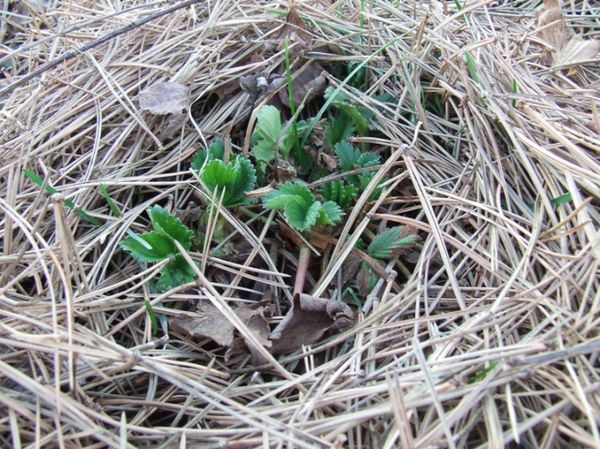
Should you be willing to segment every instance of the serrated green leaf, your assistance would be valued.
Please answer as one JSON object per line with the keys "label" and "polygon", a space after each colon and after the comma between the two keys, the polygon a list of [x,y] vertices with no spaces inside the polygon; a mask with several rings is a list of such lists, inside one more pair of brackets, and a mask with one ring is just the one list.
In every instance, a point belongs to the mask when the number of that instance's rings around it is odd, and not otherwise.
{"label": "serrated green leaf", "polygon": [[303,231],[308,229],[315,225],[320,214],[320,211],[322,206],[320,202],[316,201],[311,204],[307,204],[299,199],[295,199],[287,203],[284,208],[284,214],[289,225],[300,231]]}
{"label": "serrated green leaf", "polygon": [[251,201],[244,194],[254,189],[256,185],[257,180],[255,167],[249,159],[244,155],[238,155],[230,162],[236,172],[236,179],[230,191],[230,196],[226,205],[230,207],[249,203]]}
{"label": "serrated green leaf", "polygon": [[340,167],[343,171],[350,171],[359,168],[363,168],[378,165],[380,159],[378,155],[372,152],[362,152],[358,149],[354,148],[350,143],[344,141],[338,143],[335,147]]}
{"label": "serrated green leaf", "polygon": [[262,199],[264,206],[268,209],[283,209],[286,204],[290,201],[299,201],[307,206],[313,203],[315,199],[313,195],[307,187],[293,182],[289,182],[279,186],[279,187],[264,195]]}
{"label": "serrated green leaf", "polygon": [[252,153],[257,160],[269,163],[275,158],[275,150],[281,134],[281,122],[279,110],[275,106],[268,105],[261,108],[257,115],[257,123],[251,138],[252,146]]}
{"label": "serrated green leaf", "polygon": [[[361,135],[366,135],[369,130],[369,124],[368,122],[372,115],[367,109],[358,107],[352,104],[349,96],[344,91],[338,91],[332,101],[332,105],[338,109],[344,117],[344,120],[351,120],[356,128],[357,132]],[[325,96],[326,100],[334,95],[335,89],[331,87],[326,89]]]}
{"label": "serrated green leaf", "polygon": [[196,275],[193,268],[188,263],[183,256],[184,255],[179,254],[173,258],[174,259],[161,269],[161,275],[159,280],[156,285],[157,289],[163,292],[187,283],[194,281]]}
{"label": "serrated green leaf", "polygon": [[180,219],[173,217],[168,210],[158,205],[156,205],[148,209],[148,214],[150,218],[154,231],[162,234],[167,237],[177,240],[186,250],[190,248],[193,231],[183,224]]}
{"label": "serrated green leaf", "polygon": [[140,235],[135,234],[124,239],[120,244],[121,248],[128,252],[137,260],[141,262],[159,262],[178,253],[177,249],[172,238],[158,231],[152,231]]}
{"label": "serrated green leaf", "polygon": [[195,153],[192,160],[192,170],[199,171],[205,163],[205,162],[217,159],[223,160],[224,154],[224,141],[221,139],[215,139],[209,146],[207,149],[204,149]]}
{"label": "serrated green leaf", "polygon": [[343,209],[349,208],[353,199],[357,194],[358,190],[353,184],[347,184],[341,180],[337,180],[324,184],[321,188],[321,193],[324,199],[328,201],[334,201]]}
{"label": "serrated green leaf", "polygon": [[417,240],[417,235],[413,234],[403,235],[403,226],[398,226],[389,229],[376,236],[368,247],[367,252],[372,257],[382,259],[389,259],[394,255],[402,252],[412,247]]}
{"label": "serrated green leaf", "polygon": [[238,155],[227,164],[219,160],[214,160],[207,163],[201,171],[200,176],[211,195],[214,191],[218,200],[222,197],[222,204],[227,207],[233,207],[248,203],[249,199],[243,194],[253,189],[256,183],[256,172],[252,163],[244,155]]}
{"label": "serrated green leaf", "polygon": [[328,225],[332,225],[339,221],[342,217],[343,213],[339,205],[332,201],[327,201],[322,203],[321,207],[317,221],[318,224]]}
{"label": "serrated green leaf", "polygon": [[356,130],[354,123],[349,118],[342,114],[340,114],[328,119],[324,134],[324,141],[327,146],[332,149],[334,148],[336,144],[353,136]]}

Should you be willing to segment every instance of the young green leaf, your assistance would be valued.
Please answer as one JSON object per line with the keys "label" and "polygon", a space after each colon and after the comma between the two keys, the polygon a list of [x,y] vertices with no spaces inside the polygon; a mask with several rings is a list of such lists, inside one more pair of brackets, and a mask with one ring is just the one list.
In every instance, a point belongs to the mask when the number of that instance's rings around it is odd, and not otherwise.
{"label": "young green leaf", "polygon": [[321,192],[322,197],[327,201],[333,201],[339,205],[343,209],[349,208],[354,198],[357,194],[358,190],[353,184],[347,184],[342,180],[336,180],[322,185]]}
{"label": "young green leaf", "polygon": [[182,255],[178,254],[166,265],[162,269],[160,278],[156,285],[157,289],[163,292],[184,284],[194,281],[196,275],[193,268],[188,263]]}
{"label": "young green leaf", "polygon": [[199,171],[207,161],[211,161],[216,159],[223,160],[224,154],[224,143],[222,139],[216,139],[210,144],[208,148],[200,151],[194,154],[192,161],[192,170]]}
{"label": "young green leaf", "polygon": [[343,171],[350,171],[359,168],[364,168],[377,165],[379,164],[380,160],[379,156],[372,152],[362,152],[354,147],[346,141],[342,142],[339,142],[335,147],[340,167]]}
{"label": "young green leaf", "polygon": [[397,226],[389,229],[376,236],[368,247],[367,252],[371,257],[382,259],[388,259],[395,255],[400,254],[413,247],[417,240],[417,235],[412,229],[401,226]]}
{"label": "young green leaf", "polygon": [[148,210],[148,214],[150,218],[154,231],[179,242],[187,251],[191,244],[191,239],[193,235],[193,231],[183,224],[180,219],[173,217],[168,210],[158,205],[155,205]]}
{"label": "young green leaf", "polygon": [[282,184],[278,189],[272,191],[263,197],[264,206],[268,209],[276,209],[283,210],[286,219],[289,225],[300,231],[306,230],[317,224],[333,224],[340,219],[342,212],[340,208],[333,201],[328,201],[323,204],[315,200],[314,196],[307,187],[294,183]]}
{"label": "young green leaf", "polygon": [[100,185],[99,183],[99,189],[101,194],[109,206],[111,213],[114,217],[120,217],[121,213],[115,202],[110,195],[105,185],[101,183]]}
{"label": "young green leaf", "polygon": [[288,202],[284,207],[284,215],[288,223],[293,227],[300,231],[303,231],[308,229],[315,225],[320,214],[321,210],[321,202],[316,201],[311,204],[310,203],[306,203],[297,197],[297,199]]}
{"label": "young green leaf", "polygon": [[257,115],[257,123],[254,131],[251,137],[252,147],[252,152],[257,160],[269,163],[275,158],[275,151],[278,145],[282,127],[281,124],[280,112],[275,106],[268,105],[261,108]]}
{"label": "young green leaf", "polygon": [[222,204],[227,207],[233,207],[249,203],[249,199],[243,194],[253,189],[256,183],[256,172],[252,163],[244,155],[237,155],[227,164],[220,160],[216,159],[206,163],[201,171],[200,176],[202,180],[211,194],[215,192],[216,198],[220,199],[223,195]]}
{"label": "young green leaf", "polygon": [[349,120],[352,121],[357,131],[361,135],[366,135],[369,130],[369,120],[372,116],[371,112],[364,108],[360,108],[354,105],[350,101],[350,97],[342,91],[338,91],[336,95],[333,86],[326,89],[324,96],[326,100],[333,96],[332,105],[338,109],[345,120]]}
{"label": "young green leaf", "polygon": [[330,225],[334,224],[341,219],[343,213],[340,207],[336,202],[331,201],[327,201],[321,204],[321,209],[319,215],[317,219],[317,224]]}
{"label": "young green leaf", "polygon": [[356,129],[352,120],[349,120],[344,114],[340,114],[329,118],[324,132],[324,143],[331,149],[333,149],[337,143],[346,140],[355,134]]}
{"label": "young green leaf", "polygon": [[152,231],[140,235],[134,233],[122,241],[120,245],[122,249],[128,252],[137,260],[141,262],[159,262],[178,253],[177,249],[172,238],[158,231]]}

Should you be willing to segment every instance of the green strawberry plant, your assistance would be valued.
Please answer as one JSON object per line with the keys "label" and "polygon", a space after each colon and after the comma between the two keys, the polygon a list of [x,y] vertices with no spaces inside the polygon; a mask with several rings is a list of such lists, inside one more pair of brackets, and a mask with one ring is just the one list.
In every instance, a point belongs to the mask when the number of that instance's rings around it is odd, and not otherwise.
{"label": "green strawberry plant", "polygon": [[[342,210],[336,202],[331,200],[320,202],[307,187],[295,182],[289,182],[281,185],[276,189],[263,196],[262,200],[265,208],[272,210],[282,210],[286,220],[290,226],[301,232],[320,226],[333,225],[339,221],[343,214]],[[300,245],[299,258],[295,284],[293,293],[294,295],[302,293],[310,258],[310,248],[306,245]]]}
{"label": "green strawberry plant", "polygon": [[152,231],[140,234],[129,231],[129,236],[121,242],[121,248],[130,253],[133,258],[142,263],[161,262],[167,259],[171,260],[161,270],[161,274],[156,286],[159,291],[164,291],[194,280],[195,276],[194,271],[184,259],[174,242],[178,241],[185,250],[190,249],[193,232],[178,219],[174,217],[163,207],[156,205],[147,210],[152,226]]}
{"label": "green strawberry plant", "polygon": [[251,161],[244,155],[235,155],[226,164],[223,160],[224,154],[223,140],[216,140],[206,149],[195,154],[192,163],[192,169],[198,172],[199,176],[210,194],[214,194],[216,199],[221,201],[222,205],[226,207],[234,207],[249,204],[250,200],[244,194],[254,189],[256,185],[256,170]]}

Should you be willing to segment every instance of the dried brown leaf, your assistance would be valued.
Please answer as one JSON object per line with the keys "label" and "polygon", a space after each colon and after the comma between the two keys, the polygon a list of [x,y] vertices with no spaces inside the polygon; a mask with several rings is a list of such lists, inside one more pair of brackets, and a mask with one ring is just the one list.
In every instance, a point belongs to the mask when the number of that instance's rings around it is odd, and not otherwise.
{"label": "dried brown leaf", "polygon": [[[227,346],[231,347],[234,342],[234,334],[235,328],[229,320],[215,307],[209,303],[203,302],[198,305],[198,311],[196,316],[177,318],[170,320],[170,324],[175,331],[193,338],[210,338],[221,346]],[[232,309],[240,319],[265,347],[269,347],[271,343],[268,339],[269,329],[268,324],[264,316],[262,306],[256,309],[245,306],[241,306],[236,308]]]}
{"label": "dried brown leaf", "polygon": [[[295,107],[301,104],[304,99],[307,102],[323,94],[327,83],[325,78],[322,74],[324,70],[322,66],[317,63],[311,63],[306,65],[302,71],[296,75],[292,82],[292,92],[293,92]],[[287,88],[279,90],[279,100],[285,105],[289,105],[289,98]]]}
{"label": "dried brown leaf", "polygon": [[571,38],[556,54],[554,58],[554,64],[555,66],[579,64],[588,60],[594,59],[600,51],[600,40],[594,40],[592,39],[586,40],[577,35]]}
{"label": "dried brown leaf", "polygon": [[323,299],[304,294],[294,296],[292,307],[284,318],[272,332],[270,338],[273,344],[270,352],[277,354],[293,352],[302,346],[314,343],[321,339],[327,330],[344,328],[352,323],[353,313],[349,306],[339,301]]}
{"label": "dried brown leaf", "polygon": [[187,108],[189,104],[189,89],[185,86],[179,83],[173,82],[159,82],[148,87],[141,91],[138,97],[140,108],[157,115],[175,114],[179,114]]}
{"label": "dried brown leaf", "polygon": [[555,49],[560,49],[572,38],[573,32],[567,26],[558,0],[545,0],[536,12],[536,19],[537,27],[542,29],[538,33],[539,37]]}

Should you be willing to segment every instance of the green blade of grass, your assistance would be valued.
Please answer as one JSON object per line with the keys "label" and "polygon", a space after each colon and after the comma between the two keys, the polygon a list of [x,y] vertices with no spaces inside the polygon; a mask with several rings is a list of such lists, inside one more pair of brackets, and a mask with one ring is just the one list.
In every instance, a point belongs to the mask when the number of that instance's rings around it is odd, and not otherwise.
{"label": "green blade of grass", "polygon": [[[289,53],[288,39],[286,36],[285,41],[285,49],[284,53],[285,67],[289,105],[292,116],[296,116],[296,107],[294,94],[290,60]],[[295,119],[291,125],[291,131],[292,135],[293,143],[292,147],[294,151],[294,154],[297,154],[299,147],[298,129],[297,128],[296,120]]]}
{"label": "green blade of grass", "polygon": [[99,188],[100,192],[109,206],[111,213],[114,217],[120,217],[121,215],[120,211],[116,204],[109,194],[107,189],[105,185],[100,183]]}
{"label": "green blade of grass", "polygon": [[155,337],[158,335],[158,323],[155,312],[154,311],[150,302],[148,299],[144,299],[144,302],[145,308],[150,319],[152,335]]}
{"label": "green blade of grass", "polygon": [[474,59],[468,51],[465,51],[464,55],[468,68],[471,77],[475,82],[479,83],[479,78],[478,73]]}
{"label": "green blade of grass", "polygon": [[573,200],[572,195],[570,192],[564,194],[557,197],[553,198],[550,200],[550,204],[555,208],[563,204],[569,203]]}
{"label": "green blade of grass", "polygon": [[[41,177],[34,172],[26,168],[22,169],[26,177],[36,184],[44,189],[48,194],[53,195],[59,193],[58,190],[48,183],[44,181]],[[77,215],[86,221],[97,226],[102,226],[101,222],[95,218],[91,216],[86,212],[80,208],[76,207],[73,201],[69,199],[64,199],[65,206],[71,210],[74,210]]]}

